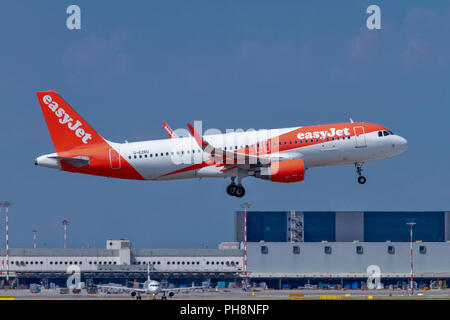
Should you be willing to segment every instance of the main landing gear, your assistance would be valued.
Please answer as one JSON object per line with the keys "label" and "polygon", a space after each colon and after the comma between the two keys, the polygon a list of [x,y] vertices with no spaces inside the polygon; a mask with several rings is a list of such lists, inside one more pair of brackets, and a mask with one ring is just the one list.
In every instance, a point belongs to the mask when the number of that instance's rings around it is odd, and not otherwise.
{"label": "main landing gear", "polygon": [[243,197],[245,194],[245,189],[241,184],[241,183],[240,179],[237,185],[235,183],[235,177],[231,177],[232,181],[230,185],[228,186],[226,190],[229,195],[231,196],[235,196],[239,198]]}
{"label": "main landing gear", "polygon": [[356,171],[359,177],[357,179],[360,184],[362,184],[366,183],[366,177],[362,176],[362,167],[363,163],[358,163],[358,161],[355,165]]}

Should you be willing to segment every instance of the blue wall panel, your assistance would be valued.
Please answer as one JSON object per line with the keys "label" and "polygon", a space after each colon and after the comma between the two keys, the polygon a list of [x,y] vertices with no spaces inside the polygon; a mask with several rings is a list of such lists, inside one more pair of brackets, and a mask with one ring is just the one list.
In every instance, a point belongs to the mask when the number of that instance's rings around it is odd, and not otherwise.
{"label": "blue wall panel", "polygon": [[364,212],[364,241],[369,242],[383,242],[388,240],[398,242],[403,242],[410,241],[410,234],[409,227],[406,223],[413,220],[416,224],[413,228],[413,241],[420,240],[427,242],[439,242],[445,240],[445,212]]}
{"label": "blue wall panel", "polygon": [[310,242],[331,241],[329,242],[335,241],[335,224],[336,212],[303,212],[304,218],[304,242]]}
{"label": "blue wall panel", "polygon": [[287,241],[287,212],[248,212],[247,217],[247,225],[248,227],[247,238],[249,242],[258,242],[262,240],[269,242],[283,242]]}

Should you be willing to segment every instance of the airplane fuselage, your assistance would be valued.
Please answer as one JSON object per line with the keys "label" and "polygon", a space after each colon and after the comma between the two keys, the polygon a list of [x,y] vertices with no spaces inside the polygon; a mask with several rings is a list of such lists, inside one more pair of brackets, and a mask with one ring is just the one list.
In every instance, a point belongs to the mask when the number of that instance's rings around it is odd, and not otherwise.
{"label": "airplane fuselage", "polygon": [[232,182],[227,189],[228,194],[239,197],[244,195],[245,191],[241,183],[242,179],[249,176],[271,181],[288,183],[302,181],[308,168],[355,163],[359,177],[358,182],[362,184],[366,182],[366,178],[361,175],[361,166],[365,162],[388,158],[403,153],[407,148],[407,141],[381,125],[369,123],[353,122],[276,129],[228,131],[226,133],[202,134],[199,129],[187,124],[192,136],[180,137],[172,131],[167,124],[163,124],[171,139],[152,140],[128,143],[114,143],[103,138],[54,91],[37,92],[37,94],[56,152],[38,157],[35,161],[36,165],[72,172],[124,179],[143,180],[167,180],[212,177],[231,177]]}
{"label": "airplane fuselage", "polygon": [[[368,162],[392,157],[405,151],[407,147],[406,139],[394,134],[383,135],[388,129],[380,125],[365,123],[342,123],[336,124],[243,132],[229,133],[204,136],[206,140],[216,147],[237,153],[288,159],[303,158],[306,168]],[[237,168],[223,170],[224,166],[211,163],[209,153],[203,151],[196,143],[193,137],[154,140],[124,143],[108,142],[110,149],[97,155],[97,159],[91,159],[90,164],[98,162],[99,166],[103,166],[101,175],[122,178],[149,180],[161,180],[215,177],[229,177],[247,173],[251,175],[251,170],[242,171]],[[74,172],[87,173],[85,168],[69,167],[70,165],[60,165],[56,160],[47,164],[45,160],[49,155],[38,157],[37,164]],[[77,157],[82,157],[92,152],[87,148],[63,152],[66,156]],[[133,177],[119,174],[124,166],[131,166],[140,174]]]}

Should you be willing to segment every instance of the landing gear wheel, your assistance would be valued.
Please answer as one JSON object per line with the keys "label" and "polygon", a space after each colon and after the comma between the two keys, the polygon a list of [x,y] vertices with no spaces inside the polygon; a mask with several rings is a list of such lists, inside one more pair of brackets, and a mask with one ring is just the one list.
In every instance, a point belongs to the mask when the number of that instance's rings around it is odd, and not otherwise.
{"label": "landing gear wheel", "polygon": [[164,294],[162,297],[162,300],[166,300],[167,298]]}
{"label": "landing gear wheel", "polygon": [[363,163],[357,162],[355,164],[356,171],[359,177],[357,179],[360,184],[362,184],[366,183],[366,179],[363,175],[362,177],[362,167]]}
{"label": "landing gear wheel", "polygon": [[243,197],[245,195],[245,191],[244,187],[240,186],[237,186],[235,192],[235,194],[234,195],[239,198]]}
{"label": "landing gear wheel", "polygon": [[235,184],[231,184],[227,187],[227,191],[226,189],[228,195],[233,196],[235,196],[235,194],[237,186]]}

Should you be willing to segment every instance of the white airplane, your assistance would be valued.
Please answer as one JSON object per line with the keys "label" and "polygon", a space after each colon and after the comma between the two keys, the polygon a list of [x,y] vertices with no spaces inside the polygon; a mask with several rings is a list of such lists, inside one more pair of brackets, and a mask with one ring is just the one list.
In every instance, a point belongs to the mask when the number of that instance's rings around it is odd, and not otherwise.
{"label": "white airplane", "polygon": [[44,91],[37,94],[56,152],[35,158],[35,165],[72,172],[124,179],[145,180],[167,180],[212,177],[231,178],[231,184],[226,188],[229,195],[240,197],[244,196],[245,190],[241,183],[243,179],[250,176],[265,180],[282,183],[298,182],[303,180],[307,169],[315,167],[348,164],[355,164],[359,184],[364,184],[366,179],[362,174],[362,166],[365,162],[388,158],[404,153],[408,146],[407,141],[384,126],[370,123],[352,122],[276,129],[233,132],[222,134],[212,134],[203,136],[193,126],[188,125],[192,136],[178,137],[168,125],[163,123],[170,139],[120,143],[108,141],[101,136],[83,119],[54,91]]}
{"label": "white airplane", "polygon": [[[132,288],[124,286],[114,285],[96,285],[96,287],[105,290],[113,290],[130,292],[131,297],[135,297],[138,301],[142,299],[142,294],[151,294],[153,299],[157,299],[156,298],[158,294],[162,294],[161,300],[165,300],[169,297],[173,297],[177,293],[184,291],[203,290],[209,288],[209,285],[187,287],[183,287],[167,289],[161,287],[161,283],[155,280],[151,280],[150,275],[150,268],[148,263],[147,266],[147,280],[143,283],[138,283],[136,288]],[[141,287],[138,286],[141,285]]]}

